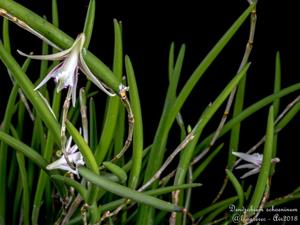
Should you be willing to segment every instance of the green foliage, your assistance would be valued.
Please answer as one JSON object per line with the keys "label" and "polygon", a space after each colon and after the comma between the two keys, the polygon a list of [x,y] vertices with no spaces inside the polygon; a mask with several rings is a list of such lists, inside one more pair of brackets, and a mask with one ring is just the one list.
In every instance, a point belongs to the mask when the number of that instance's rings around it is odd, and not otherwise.
{"label": "green foliage", "polygon": [[[46,224],[79,224],[83,223],[98,224],[104,221],[109,224],[152,224],[168,221],[172,213],[170,225],[192,224],[193,220],[199,220],[200,224],[206,224],[219,219],[226,224],[232,222],[230,206],[236,204],[239,209],[246,208],[259,209],[287,203],[300,198],[299,187],[284,198],[269,200],[268,196],[272,190],[270,183],[275,172],[275,164],[270,163],[277,155],[277,141],[280,137],[279,132],[291,123],[300,110],[300,98],[298,97],[282,111],[281,98],[294,92],[300,92],[300,82],[281,89],[281,65],[279,53],[276,54],[274,91],[268,96],[244,108],[244,101],[247,97],[246,86],[246,74],[251,73],[248,59],[251,51],[256,19],[256,6],[253,2],[229,28],[191,74],[185,83],[180,83],[186,52],[186,45],[182,45],[177,56],[175,52],[175,43],[171,43],[168,65],[168,85],[163,110],[152,108],[162,112],[153,142],[146,149],[144,145],[143,107],[139,93],[141,88],[136,78],[142,75],[134,72],[134,65],[129,56],[123,53],[122,25],[119,21],[113,19],[114,33],[114,42],[112,68],[105,64],[87,49],[91,41],[94,22],[97,11],[95,0],[90,0],[83,29],[86,40],[83,47],[84,60],[89,68],[104,85],[117,95],[113,97],[108,96],[105,105],[96,101],[99,91],[94,91],[94,85],[87,81],[85,89],[80,89],[80,103],[70,107],[69,93],[65,96],[64,89],[60,92],[45,86],[38,92],[35,88],[35,83],[26,72],[27,68],[32,66],[28,58],[21,67],[13,55],[10,40],[9,28],[14,26],[9,20],[43,40],[42,53],[48,55],[49,47],[53,47],[56,54],[72,45],[73,39],[59,29],[59,12],[56,0],[52,0],[52,24],[23,6],[13,1],[0,1],[0,13],[3,17],[3,32],[0,44],[0,58],[7,73],[0,75],[10,77],[12,84],[10,95],[0,97],[5,98],[4,115],[0,120],[0,225],[9,223],[39,224],[46,220]],[[205,108],[194,125],[186,126],[181,113],[197,84],[208,69],[250,16],[251,24],[248,44],[239,69],[228,81],[213,102]],[[241,125],[242,121],[270,105],[269,112],[266,122],[263,156],[259,166],[259,174],[253,192],[247,182],[242,182],[235,176],[236,157],[232,155],[232,151],[237,151],[242,133]],[[228,156],[223,189],[219,192],[213,204],[200,208],[194,205],[194,189],[200,186],[199,182],[205,174],[214,169],[217,159],[221,154]],[[219,125],[212,134],[207,135],[204,131],[214,120],[220,121],[218,113],[227,101],[226,108]],[[48,64],[48,60],[40,61],[40,82],[58,63]],[[173,151],[167,148],[172,138],[169,134],[174,131],[180,133],[180,141],[173,142],[179,146]],[[25,135],[22,127],[24,123],[33,125],[24,131],[33,132],[31,136]],[[221,197],[225,188],[230,189],[231,197]],[[244,220],[254,218],[256,213],[247,213]],[[231,105],[233,105],[233,114],[227,122]],[[215,178],[211,177],[208,185],[215,185]],[[172,172],[166,176],[166,166]],[[222,138],[228,131],[231,136]],[[214,145],[222,137],[221,144]],[[7,217],[8,213],[12,213],[12,218]],[[165,177],[156,176],[157,172]],[[179,126],[173,126],[176,120]],[[227,186],[227,180],[232,184]],[[127,80],[121,79],[125,75]]]}

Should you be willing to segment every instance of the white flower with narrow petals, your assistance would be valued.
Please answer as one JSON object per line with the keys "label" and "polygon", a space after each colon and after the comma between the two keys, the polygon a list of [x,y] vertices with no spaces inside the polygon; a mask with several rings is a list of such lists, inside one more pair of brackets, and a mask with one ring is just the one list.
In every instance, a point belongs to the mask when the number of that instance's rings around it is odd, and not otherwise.
{"label": "white flower with narrow petals", "polygon": [[[249,169],[251,170],[247,172],[240,178],[242,179],[255,174],[259,173],[262,164],[263,156],[263,155],[258,153],[250,154],[239,152],[232,152],[232,154],[236,156],[245,161],[250,162],[236,167],[234,168],[237,169]],[[278,158],[274,158],[270,161],[273,163],[277,163],[280,162],[280,159]]]}
{"label": "white flower with narrow petals", "polygon": [[70,87],[72,90],[72,105],[75,106],[76,100],[76,92],[78,77],[78,69],[80,69],[87,77],[90,80],[98,87],[103,91],[110,96],[115,96],[115,94],[110,92],[104,86],[95,76],[90,70],[83,59],[83,55],[85,51],[83,47],[85,40],[85,36],[82,32],[76,39],[73,44],[70,48],[54,54],[46,55],[29,55],[22,52],[18,50],[18,53],[29,58],[41,60],[61,60],[63,61],[52,69],[35,89],[36,90],[43,86],[50,78],[54,78],[58,84],[57,88],[57,92],[60,92],[63,88]]}
{"label": "white flower with narrow petals", "polygon": [[[77,167],[79,166],[83,166],[85,163],[83,159],[83,157],[80,151],[77,151],[78,149],[77,145],[75,145],[71,146],[72,138],[71,136],[68,140],[67,145],[65,149],[65,156],[64,154],[57,160],[53,162],[46,167],[46,169],[50,170],[57,169],[63,170],[74,174],[78,176],[79,176]],[[68,164],[70,163],[74,165],[74,168],[73,168]],[[68,163],[65,157],[67,157],[67,158],[69,162]]]}

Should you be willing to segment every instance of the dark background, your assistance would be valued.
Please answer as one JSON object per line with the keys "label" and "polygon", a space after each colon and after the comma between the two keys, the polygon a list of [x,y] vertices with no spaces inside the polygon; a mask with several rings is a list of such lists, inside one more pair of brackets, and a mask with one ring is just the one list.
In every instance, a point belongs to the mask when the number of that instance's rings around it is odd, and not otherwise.
{"label": "dark background", "polygon": [[[131,57],[135,71],[141,99],[145,131],[145,146],[151,143],[160,117],[167,85],[167,72],[168,52],[171,41],[175,42],[177,53],[182,43],[186,43],[187,49],[182,73],[181,86],[208,52],[248,5],[246,0],[237,1],[199,1],[195,2],[183,1],[177,3],[147,1],[142,3],[138,3],[115,1],[97,1],[97,8],[95,25],[92,39],[89,49],[108,65],[112,65],[113,41],[113,28],[112,19],[116,18],[123,22],[124,52]],[[272,93],[273,88],[275,59],[276,51],[280,51],[282,62],[282,88],[286,87],[299,81],[300,75],[299,61],[300,57],[300,38],[299,34],[300,22],[300,1],[259,1],[257,8],[257,27],[253,51],[250,58],[252,65],[247,78],[246,97],[245,105],[247,106]],[[206,105],[214,99],[236,72],[244,52],[249,30],[249,20],[243,26],[206,73],[194,90],[190,99],[185,105],[182,114],[187,124],[193,125]],[[300,137],[300,121],[299,116],[279,134],[279,145],[278,154],[282,161],[277,168],[277,173],[273,181],[273,196],[284,195],[296,188],[300,181]],[[75,38],[78,33],[82,32],[88,1],[59,0],[60,28],[68,34]],[[267,108],[246,120],[242,125],[240,151],[246,151],[256,143],[264,133],[267,114]],[[13,50],[18,49],[28,52],[33,50],[39,52],[35,37],[12,25],[11,32],[13,41]],[[217,181],[211,191],[217,191],[222,181],[226,159],[226,154],[219,156],[216,160],[219,167],[210,168],[210,173],[205,177],[203,182],[211,180],[212,174]],[[19,2],[41,15],[46,15],[51,20],[51,1],[27,0],[19,0]],[[281,110],[298,95],[296,93],[282,99]],[[219,118],[215,118],[215,122],[210,123],[206,132],[213,131],[219,122]],[[1,77],[1,91],[8,87]],[[178,142],[174,144],[168,143],[171,147],[175,146]]]}

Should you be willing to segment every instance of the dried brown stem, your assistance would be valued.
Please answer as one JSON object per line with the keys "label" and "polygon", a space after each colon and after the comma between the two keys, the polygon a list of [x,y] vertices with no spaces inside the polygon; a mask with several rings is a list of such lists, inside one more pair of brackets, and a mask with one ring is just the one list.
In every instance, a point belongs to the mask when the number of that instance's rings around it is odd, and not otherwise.
{"label": "dried brown stem", "polygon": [[61,145],[62,151],[66,160],[67,164],[71,167],[69,168],[75,169],[74,165],[69,161],[67,152],[65,151],[66,141],[67,141],[66,134],[66,124],[68,112],[70,104],[71,94],[72,96],[72,90],[70,86],[68,89],[67,95],[64,102],[63,107],[62,123],[61,128]]}
{"label": "dried brown stem", "polygon": [[179,145],[171,154],[166,160],[164,163],[160,168],[152,177],[152,178],[147,181],[142,187],[137,190],[139,191],[143,191],[156,181],[160,176],[162,173],[173,160],[178,153],[185,148],[190,141],[194,138],[194,129],[193,131],[189,133],[186,137]]}
{"label": "dried brown stem", "polygon": [[[115,155],[111,161],[112,162],[114,162],[120,159],[128,149],[132,141],[133,132],[134,128],[134,116],[131,107],[130,103],[126,95],[126,91],[129,89],[126,87],[122,87],[120,90],[119,95],[121,99],[121,101],[125,107],[128,115],[128,133],[127,138],[123,147],[120,152],[116,155]],[[101,170],[105,168],[102,164],[99,169]]]}
{"label": "dried brown stem", "polygon": [[[254,7],[251,13],[251,19],[250,30],[248,39],[243,57],[239,67],[238,71],[239,73],[244,66],[245,66],[248,61],[251,52],[253,47],[254,38],[256,26],[257,16],[256,11],[256,7]],[[222,118],[216,131],[209,145],[203,152],[208,153],[211,148],[214,144],[218,138],[221,131],[228,117],[229,112],[233,103],[234,98],[237,88],[236,86],[232,91],[227,102]],[[224,179],[224,182],[221,188],[216,197],[213,201],[213,203],[217,201],[222,194],[228,182],[228,179]],[[253,4],[257,5],[255,0],[252,1],[248,0],[249,4]],[[202,156],[197,158],[198,162],[203,156],[204,158],[204,153],[200,155]]]}
{"label": "dried brown stem", "polygon": [[[215,133],[207,148],[203,150],[203,151],[199,156],[195,157],[195,158],[192,163],[194,164],[201,160],[209,151],[211,148],[215,143],[218,138],[221,131],[228,117],[230,110],[232,106],[235,95],[237,88],[238,87],[235,87],[230,94],[230,95],[228,100],[220,122]],[[246,46],[244,54],[238,70],[237,73],[241,71],[248,61],[251,52],[253,47],[254,37],[256,25],[257,16],[256,13],[256,8],[254,7],[251,13],[251,22],[249,36]],[[257,4],[253,2],[255,1],[249,1],[251,5],[252,4]]]}
{"label": "dried brown stem", "polygon": [[[172,161],[179,152],[186,147],[186,146],[194,137],[194,130],[190,132],[186,137],[172,153],[158,171],[154,174],[152,178],[151,178],[141,187],[137,190],[137,191],[141,192],[145,190],[159,178],[161,174]],[[131,200],[130,199],[126,199],[123,204],[122,204],[116,209],[112,212],[107,212],[102,216],[101,221],[102,221],[109,217],[117,215],[127,204],[131,202]]]}
{"label": "dried brown stem", "polygon": [[78,194],[77,196],[72,203],[62,222],[61,221],[61,225],[64,225],[68,223],[71,217],[77,209],[81,203],[83,199],[82,199],[80,195]]}
{"label": "dried brown stem", "polygon": [[0,16],[1,16],[11,21],[17,25],[18,26],[25,30],[26,30],[31,33],[38,37],[53,47],[59,50],[62,50],[59,47],[44,36],[33,29],[27,24],[23,21],[19,19],[5,10],[1,8],[0,9]]}
{"label": "dried brown stem", "polygon": [[[275,123],[275,125],[292,109],[294,105],[300,101],[300,95],[293,100],[293,101],[289,103],[286,107],[280,114],[276,119],[274,123]],[[257,148],[262,145],[265,141],[265,134],[257,143],[246,152],[248,154],[250,154],[256,151]],[[235,166],[242,160],[240,159],[239,159],[235,162],[234,166]],[[277,133],[280,132],[281,129],[278,129],[274,131]]]}

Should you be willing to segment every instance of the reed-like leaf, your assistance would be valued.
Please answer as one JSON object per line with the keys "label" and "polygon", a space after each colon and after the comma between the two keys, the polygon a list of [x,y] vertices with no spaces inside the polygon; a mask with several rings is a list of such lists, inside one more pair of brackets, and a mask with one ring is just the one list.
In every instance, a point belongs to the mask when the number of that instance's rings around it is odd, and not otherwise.
{"label": "reed-like leaf", "polygon": [[239,201],[238,208],[242,208],[244,203],[244,192],[242,187],[239,181],[238,180],[230,170],[226,169],[226,173],[229,179],[234,187],[235,191],[236,191]]}
{"label": "reed-like leaf", "polygon": [[98,137],[97,132],[98,131],[97,126],[97,119],[96,108],[95,103],[93,98],[90,98],[89,103],[89,144],[92,151],[94,152],[95,149],[98,141]]}
{"label": "reed-like leaf", "polygon": [[[164,151],[166,144],[167,137],[170,129],[177,115],[184,103],[187,98],[201,77],[214,60],[229,41],[233,36],[246,19],[250,13],[253,6],[251,6],[244,11],[244,12],[229,29],[212,49],[192,74],[180,93],[173,106],[169,110],[166,116],[162,118],[153,143],[152,149],[150,154],[150,158],[147,166],[145,180],[146,181],[157,171],[162,162]],[[138,223],[140,224],[144,224],[149,222],[145,221]]]}
{"label": "reed-like leaf", "polygon": [[59,15],[58,11],[57,0],[52,0],[52,22],[54,26],[59,27]]}
{"label": "reed-like leaf", "polygon": [[8,145],[20,152],[22,153],[32,161],[40,168],[45,170],[46,167],[48,163],[47,162],[44,158],[33,149],[31,148],[27,145],[15,138],[9,135],[2,131],[0,131],[0,140],[4,142]]}
{"label": "reed-like leaf", "polygon": [[38,94],[34,91],[34,87],[32,83],[26,75],[22,70],[18,64],[14,59],[5,49],[1,42],[0,43],[0,57],[2,61],[11,72],[19,86],[23,91],[26,97],[28,98],[35,108],[37,112],[49,129],[51,129],[58,143],[60,142],[60,127],[58,123],[53,116],[49,109],[45,103]]}
{"label": "reed-like leaf", "polygon": [[[0,153],[1,151],[0,158],[0,196],[1,194],[0,203],[0,223],[1,223],[5,224],[6,218],[6,197],[7,189],[6,191],[7,173],[7,154],[8,156],[7,149],[7,143],[6,143],[2,141],[0,144]],[[3,121],[1,123],[1,130],[4,134],[8,132],[12,117],[14,113],[14,107],[16,99],[18,92],[18,86],[16,83],[13,87],[9,97],[5,112]]]}
{"label": "reed-like leaf", "polygon": [[224,89],[219,95],[216,99],[211,105],[210,107],[205,110],[198,120],[197,125],[196,123],[194,130],[192,131],[194,137],[190,144],[189,143],[180,158],[179,167],[178,165],[177,172],[175,178],[175,184],[182,184],[184,181],[186,173],[195,149],[197,143],[203,130],[212,117],[226,99],[241,79],[246,73],[250,65],[251,64],[247,64],[232,80]]}
{"label": "reed-like leaf", "polygon": [[51,178],[52,179],[62,182],[72,187],[77,191],[78,191],[82,198],[86,201],[87,201],[88,194],[88,190],[84,188],[84,186],[75,180],[68,177],[63,176],[59,175],[52,175]]}
{"label": "reed-like leaf", "polygon": [[[225,134],[229,131],[230,131],[233,126],[237,123],[238,123],[252,115],[264,107],[268,105],[274,101],[274,99],[280,98],[299,90],[300,88],[300,83],[297,83],[281,90],[281,91],[276,94],[273,94],[266,97],[258,101],[245,109],[238,115],[227,122],[224,126],[219,135],[219,137],[223,136]],[[197,147],[197,150],[194,152],[197,153],[208,145],[212,138],[214,134],[210,134],[205,138],[203,140]]]}
{"label": "reed-like leaf", "polygon": [[[95,152],[95,157],[98,165],[105,159],[105,158],[108,151],[111,146],[117,122],[118,117],[118,113],[120,105],[120,100],[117,98],[107,98],[107,105],[105,114],[104,123],[102,131],[100,140]],[[123,72],[122,67],[123,69],[123,55],[122,38],[120,29],[118,21],[114,19],[115,42],[114,47],[114,51],[113,68],[114,76],[120,80],[122,76]]]}
{"label": "reed-like leaf", "polygon": [[[40,208],[42,204],[42,199],[44,192],[45,186],[48,179],[48,178],[47,174],[43,171],[40,171],[40,172],[36,188],[33,206],[32,209],[31,223],[35,225],[38,224],[38,220],[40,213]],[[51,132],[48,132],[45,149],[44,148],[43,157],[44,159],[51,161],[51,157],[53,149],[54,140],[53,135]]]}
{"label": "reed-like leaf", "polygon": [[193,218],[196,219],[200,218],[209,213],[221,207],[227,206],[225,207],[227,207],[235,202],[238,198],[237,196],[233,196],[233,197],[228,198],[221,201],[213,204],[201,210],[194,214],[193,213]]}
{"label": "reed-like leaf", "polygon": [[87,14],[85,18],[85,22],[83,31],[85,35],[85,41],[84,46],[87,50],[91,39],[94,25],[95,15],[95,0],[90,0],[87,12]]}
{"label": "reed-like leaf", "polygon": [[142,161],[143,143],[143,128],[142,115],[140,101],[138,92],[138,88],[136,82],[135,76],[132,64],[129,57],[127,55],[125,58],[126,73],[128,78],[128,84],[130,88],[129,91],[129,95],[131,102],[132,106],[132,111],[134,115],[134,121],[135,119],[134,127],[133,140],[133,144],[132,165],[129,180],[129,187],[134,189],[136,188],[138,183],[141,170]]}
{"label": "reed-like leaf", "polygon": [[[258,209],[263,197],[266,190],[266,186],[269,185],[268,180],[270,172],[272,153],[273,147],[274,125],[274,113],[272,105],[269,110],[269,111],[266,134],[266,139],[264,147],[263,155],[263,159],[258,178],[253,195],[252,196],[248,207],[254,209]],[[249,213],[251,215],[256,212],[254,211],[253,211]]]}
{"label": "reed-like leaf", "polygon": [[[22,186],[22,211],[23,221],[24,225],[29,225],[30,223],[30,215],[29,217],[30,209],[30,197],[28,180],[27,171],[26,169],[24,156],[22,153],[18,152],[17,151],[16,156],[20,173],[20,175]],[[15,129],[11,129],[11,131],[14,137],[15,138],[19,139],[17,132]]]}
{"label": "reed-like leaf", "polygon": [[7,19],[3,19],[2,33],[3,39],[3,43],[5,47],[8,52],[11,52],[11,47],[9,33],[9,21]]}
{"label": "reed-like leaf", "polygon": [[102,188],[108,191],[125,198],[131,199],[136,202],[146,204],[161,210],[170,211],[180,211],[183,209],[182,208],[165,201],[159,199],[143,193],[139,192],[136,191],[127,187],[113,182],[105,178],[94,173],[88,169],[84,167],[79,167],[79,173],[86,179],[92,183],[97,185]]}
{"label": "reed-like leaf", "polygon": [[115,164],[112,163],[108,161],[109,162],[103,162],[103,165],[112,173],[118,177],[121,182],[122,183],[124,184],[127,180],[127,175],[124,169],[121,168]]}
{"label": "reed-like leaf", "polygon": [[[278,52],[276,53],[275,66],[275,71],[274,88],[274,94],[278,94],[281,89],[281,66],[280,53]],[[279,99],[275,99],[273,103],[274,113],[274,117],[276,118],[279,112],[280,104],[280,99],[278,98]]]}
{"label": "reed-like leaf", "polygon": [[[143,192],[145,194],[152,196],[156,196],[166,194],[176,190],[184,190],[184,189],[200,187],[202,186],[202,184],[196,183],[192,183],[190,184],[176,185],[164,187],[147,191]],[[116,208],[124,202],[124,198],[122,198],[103,205],[99,208],[100,212],[103,212],[108,210],[112,210]]]}

